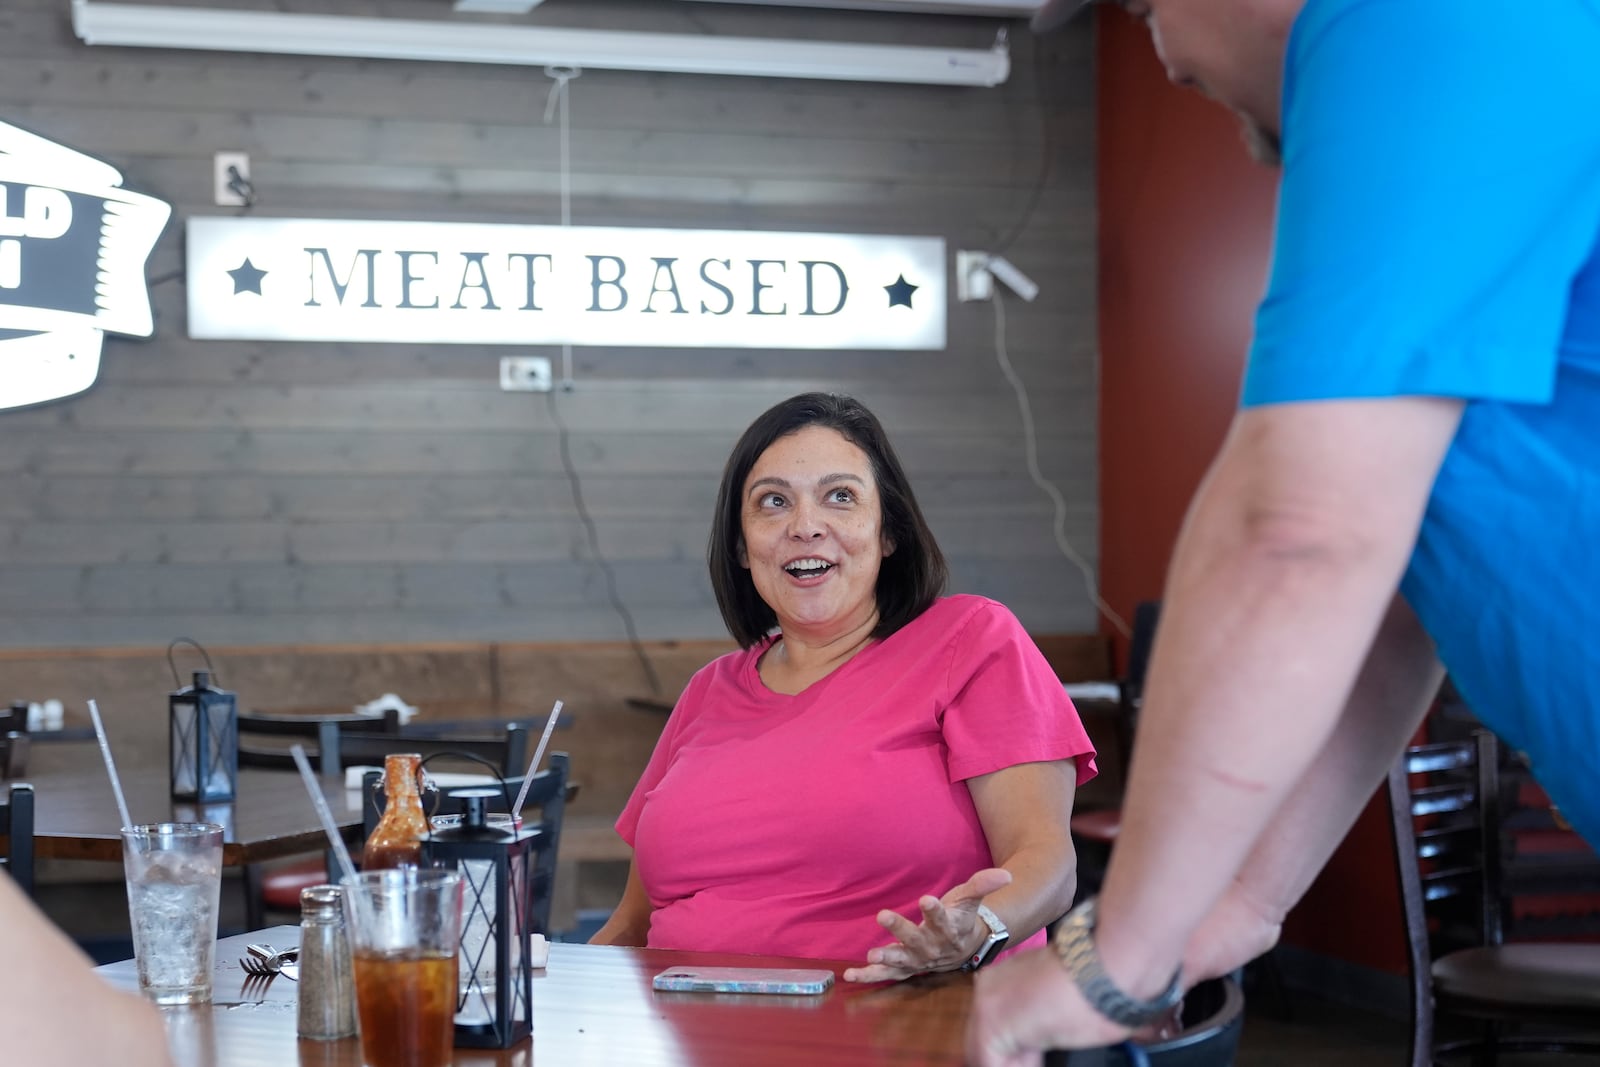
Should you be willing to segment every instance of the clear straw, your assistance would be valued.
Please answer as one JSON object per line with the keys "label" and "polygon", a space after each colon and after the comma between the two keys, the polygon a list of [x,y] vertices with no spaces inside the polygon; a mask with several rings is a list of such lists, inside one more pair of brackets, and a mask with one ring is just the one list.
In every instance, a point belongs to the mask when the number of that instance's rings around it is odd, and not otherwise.
{"label": "clear straw", "polygon": [[103,723],[95,700],[89,699],[88,705],[99,745],[106,767],[120,816],[124,827],[131,828],[134,824],[131,818],[119,777],[110,749]]}
{"label": "clear straw", "polygon": [[564,705],[558,698],[554,704],[539,742],[527,770],[515,804],[510,813],[515,824],[531,785],[532,780],[549,742],[560,713]]}
{"label": "clear straw", "polygon": [[290,750],[330,843],[333,852],[342,870],[345,882],[350,884],[352,893],[356,891],[357,872],[320,787],[306,757],[303,746],[297,743]]}

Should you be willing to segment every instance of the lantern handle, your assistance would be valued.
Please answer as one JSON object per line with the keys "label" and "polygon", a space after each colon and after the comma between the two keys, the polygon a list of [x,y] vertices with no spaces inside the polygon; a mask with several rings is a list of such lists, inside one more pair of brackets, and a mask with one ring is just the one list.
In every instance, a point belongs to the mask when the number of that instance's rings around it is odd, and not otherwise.
{"label": "lantern handle", "polygon": [[[421,768],[425,769],[429,760],[439,757],[457,758],[477,763],[488,769],[497,780],[502,796],[506,803],[508,810],[514,821],[519,813],[511,810],[512,800],[510,791],[507,787],[505,777],[495,765],[486,759],[468,752],[452,750],[441,750],[430,754],[421,761]],[[441,799],[444,790],[439,790]]]}
{"label": "lantern handle", "polygon": [[192,638],[180,636],[172,640],[169,644],[166,651],[167,661],[172,672],[176,686],[181,689],[182,685],[173,657],[173,651],[180,644],[187,644],[193,646],[205,660],[206,666],[213,679],[217,679],[217,675],[205,648]]}

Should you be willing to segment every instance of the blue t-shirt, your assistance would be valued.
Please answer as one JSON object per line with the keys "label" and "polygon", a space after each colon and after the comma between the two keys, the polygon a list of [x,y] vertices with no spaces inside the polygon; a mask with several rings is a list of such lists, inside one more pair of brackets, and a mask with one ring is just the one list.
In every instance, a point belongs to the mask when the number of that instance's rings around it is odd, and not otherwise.
{"label": "blue t-shirt", "polygon": [[1467,701],[1507,742],[1527,753],[1542,784],[1589,843],[1600,846],[1600,0],[1308,0],[1290,36],[1283,102],[1284,166],[1271,280],[1257,319],[1242,403],[1249,405],[1399,395],[1450,396],[1467,401],[1460,428],[1440,470],[1402,588]]}

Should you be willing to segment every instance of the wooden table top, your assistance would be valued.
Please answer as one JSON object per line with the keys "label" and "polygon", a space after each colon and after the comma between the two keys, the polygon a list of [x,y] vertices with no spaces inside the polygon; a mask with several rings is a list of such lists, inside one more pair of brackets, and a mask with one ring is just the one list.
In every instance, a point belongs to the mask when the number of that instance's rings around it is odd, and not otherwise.
{"label": "wooden table top", "polygon": [[[555,943],[547,968],[533,972],[534,1037],[508,1050],[455,1049],[454,1067],[563,1067],[587,1064],[641,1067],[859,1067],[884,1064],[959,1067],[971,989],[970,975],[930,976],[897,985],[858,987],[838,980],[828,992],[814,996],[655,993],[651,988],[651,976],[672,966],[782,966],[831,967],[837,975],[847,964]],[[265,942],[281,949],[298,944],[298,927],[283,926],[218,942],[213,1005],[163,1010],[177,1067],[362,1067],[358,1040],[302,1041],[296,1037],[296,984],[280,976],[262,992],[242,996],[244,975],[237,962],[248,942]],[[99,967],[106,978],[124,989],[138,988],[132,961]]]}
{"label": "wooden table top", "polygon": [[[224,863],[231,867],[325,848],[326,838],[299,774],[293,771],[240,769],[237,798],[233,803],[200,806],[172,800],[167,766],[118,766],[131,816],[136,822],[209,821],[224,825]],[[122,862],[120,818],[98,746],[91,743],[36,746],[31,753],[27,775],[17,780],[34,785],[37,856]],[[318,778],[335,819],[349,840],[359,835],[362,813],[359,793],[345,790],[342,778]]]}

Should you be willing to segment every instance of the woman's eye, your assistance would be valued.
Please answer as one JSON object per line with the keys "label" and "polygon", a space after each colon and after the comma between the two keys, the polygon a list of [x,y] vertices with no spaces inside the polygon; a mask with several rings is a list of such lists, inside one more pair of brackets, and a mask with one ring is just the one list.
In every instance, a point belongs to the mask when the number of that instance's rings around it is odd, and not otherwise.
{"label": "woman's eye", "polygon": [[773,492],[765,494],[758,499],[758,505],[764,508],[771,507],[781,507],[784,503],[784,498],[778,493]]}
{"label": "woman's eye", "polygon": [[855,501],[855,495],[852,490],[845,488],[837,488],[829,492],[828,498],[831,502],[838,503],[849,503]]}

